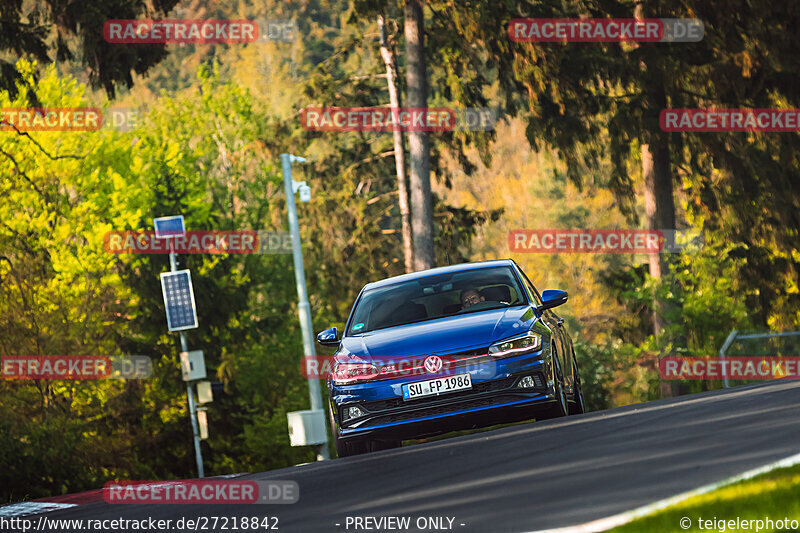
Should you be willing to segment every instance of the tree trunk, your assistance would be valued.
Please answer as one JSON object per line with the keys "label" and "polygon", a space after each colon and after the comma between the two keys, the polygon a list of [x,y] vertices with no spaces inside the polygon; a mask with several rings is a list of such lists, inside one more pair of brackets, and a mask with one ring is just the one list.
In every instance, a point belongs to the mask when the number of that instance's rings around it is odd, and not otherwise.
{"label": "tree trunk", "polygon": [[[409,168],[414,264],[414,270],[423,270],[434,267],[432,203],[430,181],[430,150],[428,133],[424,131],[412,131],[409,135],[409,149],[410,163]],[[406,0],[404,9],[406,51],[406,70],[408,93],[408,105],[412,108],[427,108],[427,91],[426,68],[424,49],[424,35],[423,0]]]}
{"label": "tree trunk", "polygon": [[[649,138],[650,143],[642,145],[641,150],[644,180],[645,184],[645,210],[648,228],[658,230],[675,230],[675,209],[673,195],[673,187],[669,156],[670,156],[670,146],[666,135],[660,135]],[[649,268],[650,276],[655,279],[661,279],[662,275],[666,270],[665,254],[656,252],[649,254]],[[665,308],[664,303],[654,297],[653,326],[654,336],[658,337],[665,327],[664,312]],[[661,381],[660,386],[661,397],[673,397],[677,392],[674,386],[675,382]]]}
{"label": "tree trunk", "polygon": [[[393,131],[394,148],[400,213],[405,272],[409,273],[414,271],[413,256],[413,247],[410,217],[408,191],[405,172],[405,159],[403,133],[401,129],[397,128]],[[380,51],[386,67],[386,73],[391,109],[396,110],[400,108],[400,102],[397,87],[397,72],[396,59],[393,48],[388,45],[383,16],[379,14],[378,21],[380,33]]]}
{"label": "tree trunk", "polygon": [[[645,211],[648,228],[659,230],[675,230],[675,207],[673,195],[673,184],[671,171],[669,134],[661,133],[645,128],[641,137],[642,168],[645,185]],[[661,75],[662,71],[658,56],[654,61],[644,61],[643,66],[648,80],[645,84],[644,93],[650,96],[648,106],[651,110],[661,110],[667,108],[667,100],[664,81]],[[660,280],[666,269],[665,253],[649,253],[649,271],[652,278]],[[656,339],[665,328],[664,304],[654,295],[653,332]],[[678,392],[678,382],[660,380],[660,393],[662,398],[675,396]],[[642,3],[637,3],[634,10],[634,17],[641,20],[644,16]]]}
{"label": "tree trunk", "polygon": [[[659,230],[672,230],[675,226],[675,212],[672,181],[669,159],[669,145],[665,139],[659,139],[652,144],[642,144],[642,161],[645,186],[645,210],[648,228]],[[649,253],[650,276],[659,280],[666,269],[664,253]],[[654,334],[658,335],[664,328],[664,318],[659,309],[660,305],[657,301],[653,319],[654,327]]]}

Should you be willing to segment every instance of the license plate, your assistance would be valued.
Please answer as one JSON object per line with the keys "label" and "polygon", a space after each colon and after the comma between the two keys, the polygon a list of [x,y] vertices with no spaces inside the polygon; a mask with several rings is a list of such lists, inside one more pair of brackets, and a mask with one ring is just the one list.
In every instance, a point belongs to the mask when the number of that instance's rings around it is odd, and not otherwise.
{"label": "license plate", "polygon": [[463,374],[412,383],[402,384],[402,391],[404,400],[414,399],[429,396],[463,390],[467,390],[472,389],[471,374]]}

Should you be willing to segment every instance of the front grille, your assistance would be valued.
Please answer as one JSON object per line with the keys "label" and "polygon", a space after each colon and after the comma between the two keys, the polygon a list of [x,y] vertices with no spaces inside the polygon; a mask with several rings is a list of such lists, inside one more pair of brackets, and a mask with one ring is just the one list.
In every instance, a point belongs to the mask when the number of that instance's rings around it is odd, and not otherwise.
{"label": "front grille", "polygon": [[[499,404],[510,401],[527,398],[527,394],[536,391],[545,392],[546,382],[540,371],[528,374],[516,375],[496,380],[481,382],[473,385],[472,389],[453,393],[405,401],[400,397],[366,402],[348,403],[343,408],[355,405],[363,409],[365,414],[355,419],[343,421],[342,426],[370,426],[450,413],[456,411]],[[531,376],[534,381],[534,388],[517,388],[519,380],[526,375]]]}
{"label": "front grille", "polygon": [[379,416],[369,421],[369,425],[384,424],[444,414],[462,410],[492,406],[526,398],[525,396],[510,394],[503,394],[488,397],[436,406],[429,407]]}
{"label": "front grille", "polygon": [[389,399],[367,402],[358,405],[363,407],[368,411],[374,413],[403,406],[418,406],[453,398],[453,399],[472,395],[476,393],[491,392],[505,389],[511,387],[518,378],[516,376],[500,379],[501,380],[485,381],[480,383],[474,384],[472,389],[453,393],[442,396],[433,396],[416,400],[404,401],[401,396]]}
{"label": "front grille", "polygon": [[[455,353],[441,354],[437,354],[443,359],[443,371],[451,372],[466,367],[477,367],[488,362],[494,361],[494,358],[488,354],[488,347]],[[387,365],[393,365],[400,369],[408,370],[404,375],[402,371],[390,371],[386,374],[381,374],[381,378],[391,378],[427,374],[423,366],[425,359],[432,354],[403,358],[396,360],[381,360],[375,363],[381,368]]]}

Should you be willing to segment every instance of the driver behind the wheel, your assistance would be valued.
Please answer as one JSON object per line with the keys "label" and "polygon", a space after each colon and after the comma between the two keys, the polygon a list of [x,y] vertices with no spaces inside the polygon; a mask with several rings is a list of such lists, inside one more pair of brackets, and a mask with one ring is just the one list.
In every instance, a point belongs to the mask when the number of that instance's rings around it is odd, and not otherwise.
{"label": "driver behind the wheel", "polygon": [[467,308],[478,303],[485,301],[485,299],[477,290],[473,289],[469,289],[461,292],[461,298],[462,310]]}

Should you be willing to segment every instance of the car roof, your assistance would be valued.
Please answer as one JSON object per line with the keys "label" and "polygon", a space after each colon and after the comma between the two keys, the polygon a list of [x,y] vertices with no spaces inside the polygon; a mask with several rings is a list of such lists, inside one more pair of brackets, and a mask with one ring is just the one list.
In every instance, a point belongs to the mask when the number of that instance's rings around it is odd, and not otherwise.
{"label": "car roof", "polygon": [[400,275],[369,283],[364,286],[362,291],[406,281],[410,281],[437,274],[461,272],[466,271],[501,266],[515,266],[514,260],[508,259],[500,259],[466,263],[436,268]]}

